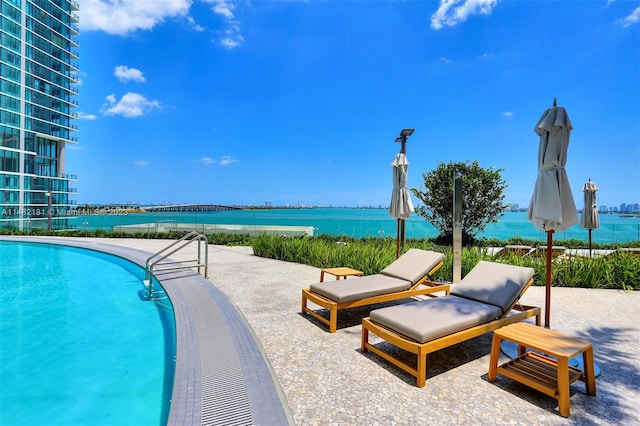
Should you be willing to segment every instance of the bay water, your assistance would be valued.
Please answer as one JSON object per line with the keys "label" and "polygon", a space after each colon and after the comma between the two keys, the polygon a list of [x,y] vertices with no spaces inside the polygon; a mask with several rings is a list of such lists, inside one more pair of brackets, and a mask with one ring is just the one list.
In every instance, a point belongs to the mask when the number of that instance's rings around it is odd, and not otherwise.
{"label": "bay water", "polygon": [[[131,213],[124,210],[99,210],[94,214],[77,216],[74,221],[75,228],[90,230],[103,229],[109,231],[113,226],[128,225],[139,225],[139,233],[149,230],[148,224],[166,223],[211,224],[294,226],[314,227],[314,235],[348,236],[357,238],[368,237],[397,237],[397,221],[389,216],[387,209],[361,208],[290,208],[288,209],[251,209],[204,212]],[[600,214],[600,228],[592,230],[592,241],[600,243],[621,243],[635,241],[640,241],[640,215]],[[541,230],[536,229],[527,219],[527,212],[506,212],[496,223],[490,224],[480,236],[505,240],[515,237],[546,241],[546,234]],[[413,214],[406,220],[406,238],[435,238],[439,233],[435,227],[420,216]],[[588,241],[588,231],[578,224],[566,230],[554,233],[554,241],[575,239]]]}

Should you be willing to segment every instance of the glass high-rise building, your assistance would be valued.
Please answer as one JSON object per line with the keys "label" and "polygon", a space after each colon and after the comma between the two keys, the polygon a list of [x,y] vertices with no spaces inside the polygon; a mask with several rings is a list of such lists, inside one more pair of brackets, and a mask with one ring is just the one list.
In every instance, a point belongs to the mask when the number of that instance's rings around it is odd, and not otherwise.
{"label": "glass high-rise building", "polygon": [[76,203],[71,197],[76,191],[71,185],[78,177],[65,172],[65,147],[78,142],[75,136],[77,113],[73,111],[77,104],[77,61],[78,3],[73,0],[1,0],[0,92],[0,227],[24,230],[36,228],[51,229],[63,229],[71,227],[70,214]]}

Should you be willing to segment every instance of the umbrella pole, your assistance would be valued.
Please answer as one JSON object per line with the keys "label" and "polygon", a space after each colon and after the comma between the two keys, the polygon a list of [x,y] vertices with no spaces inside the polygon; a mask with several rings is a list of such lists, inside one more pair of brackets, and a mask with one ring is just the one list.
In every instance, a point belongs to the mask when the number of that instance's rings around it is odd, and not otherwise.
{"label": "umbrella pole", "polygon": [[589,236],[589,253],[591,259],[592,257],[592,229],[590,229],[588,230]]}
{"label": "umbrella pole", "polygon": [[551,280],[552,252],[552,245],[554,229],[547,231],[547,239],[546,262],[546,280],[545,285],[546,289],[545,298],[545,328],[550,328],[550,310],[551,288]]}
{"label": "umbrella pole", "polygon": [[397,241],[396,254],[396,258],[399,258],[400,254],[400,237],[401,219],[397,219]]}

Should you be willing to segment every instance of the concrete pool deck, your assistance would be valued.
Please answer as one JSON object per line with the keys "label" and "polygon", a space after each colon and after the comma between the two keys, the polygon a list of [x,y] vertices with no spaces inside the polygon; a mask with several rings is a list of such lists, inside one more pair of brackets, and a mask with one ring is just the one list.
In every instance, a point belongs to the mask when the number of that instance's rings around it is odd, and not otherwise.
{"label": "concrete pool deck", "polygon": [[[637,313],[640,306],[640,293],[610,290],[554,288],[552,292],[551,328],[591,341],[594,347],[595,360],[603,372],[596,380],[597,396],[587,396],[583,382],[571,385],[571,418],[565,419],[558,414],[556,400],[506,378],[491,383],[487,381],[491,333],[430,354],[426,387],[417,389],[414,378],[372,354],[360,352],[360,322],[372,307],[356,308],[340,314],[337,333],[330,335],[324,325],[309,317],[300,315],[300,290],[319,279],[319,268],[253,256],[250,247],[230,247],[209,245],[209,283],[229,298],[246,320],[266,357],[284,397],[288,416],[284,421],[300,425],[332,424],[640,424],[640,410],[636,409],[640,396],[640,356],[638,352],[640,329]],[[164,240],[79,238],[75,240],[154,252],[165,247],[171,242]],[[544,306],[544,288],[532,286],[523,297],[523,304]],[[183,260],[194,256],[187,250],[173,259]]]}

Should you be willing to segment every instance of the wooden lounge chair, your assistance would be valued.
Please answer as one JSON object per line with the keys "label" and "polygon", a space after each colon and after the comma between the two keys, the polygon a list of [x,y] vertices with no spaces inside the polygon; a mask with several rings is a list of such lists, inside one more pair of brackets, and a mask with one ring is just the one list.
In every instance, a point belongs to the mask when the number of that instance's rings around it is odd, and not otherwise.
{"label": "wooden lounge chair", "polygon": [[[561,246],[552,246],[551,253],[552,259],[556,259],[563,256],[567,250],[567,247]],[[540,246],[526,254],[529,256],[546,257],[547,247],[545,246]]]}
{"label": "wooden lounge chair", "polygon": [[640,257],[640,248],[619,248],[606,255],[607,258],[615,257],[617,256],[621,256]]}
{"label": "wooden lounge chair", "polygon": [[529,253],[533,248],[533,247],[526,245],[507,245],[495,253],[496,256],[504,257],[511,256],[511,255],[521,257]]}
{"label": "wooden lounge chair", "polygon": [[[430,276],[438,270],[443,264],[444,255],[436,252],[412,248],[378,274],[344,280],[317,283],[302,291],[301,313],[310,315],[329,326],[329,332],[334,333],[337,327],[337,316],[338,310],[412,297],[420,295],[431,295],[436,292],[444,292],[449,295],[449,285],[430,281]],[[329,319],[307,306],[308,301],[329,310]]]}
{"label": "wooden lounge chair", "polygon": [[[533,282],[534,269],[485,261],[481,261],[452,289],[450,295],[371,311],[370,317],[363,319],[361,349],[363,353],[370,350],[403,370],[416,377],[418,387],[423,387],[426,381],[427,355],[438,350],[492,331],[504,326],[535,316],[537,325],[540,324],[540,307],[519,306],[518,301],[524,292]],[[417,355],[417,366],[413,367],[369,342],[369,333],[373,333],[392,345]]]}

